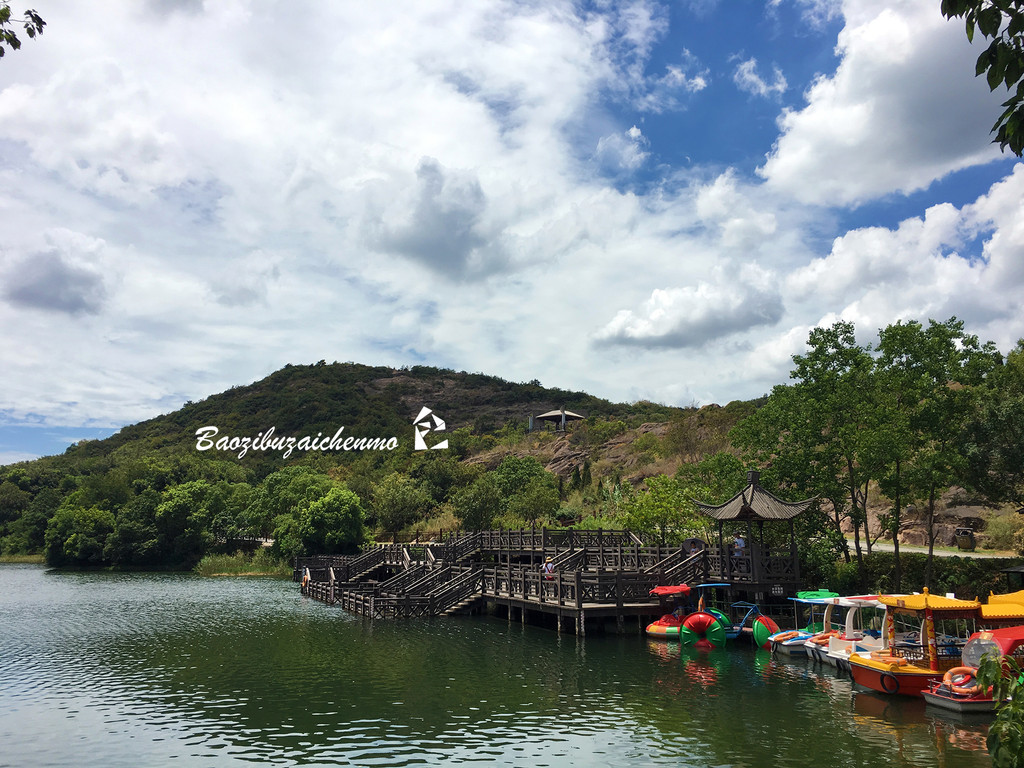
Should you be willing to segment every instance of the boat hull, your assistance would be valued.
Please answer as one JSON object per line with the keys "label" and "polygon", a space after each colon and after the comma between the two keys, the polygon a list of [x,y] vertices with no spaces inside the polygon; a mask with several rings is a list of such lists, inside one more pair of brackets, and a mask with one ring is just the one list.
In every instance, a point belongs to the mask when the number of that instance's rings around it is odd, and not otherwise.
{"label": "boat hull", "polygon": [[862,686],[885,694],[923,697],[924,691],[943,678],[943,672],[907,664],[901,665],[876,660],[854,654],[849,657],[850,673],[855,683]]}
{"label": "boat hull", "polygon": [[769,644],[770,650],[774,653],[790,656],[806,656],[806,648],[804,644],[807,639],[812,636],[811,633],[803,630],[790,630],[773,634],[765,641]]}
{"label": "boat hull", "polygon": [[926,690],[922,694],[928,705],[933,706],[962,714],[982,714],[995,713],[995,700],[990,697],[980,697],[976,696],[970,697],[957,696],[939,688]]}
{"label": "boat hull", "polygon": [[672,640],[679,640],[680,626],[663,625],[654,623],[647,626],[646,631],[647,636],[655,639]]}

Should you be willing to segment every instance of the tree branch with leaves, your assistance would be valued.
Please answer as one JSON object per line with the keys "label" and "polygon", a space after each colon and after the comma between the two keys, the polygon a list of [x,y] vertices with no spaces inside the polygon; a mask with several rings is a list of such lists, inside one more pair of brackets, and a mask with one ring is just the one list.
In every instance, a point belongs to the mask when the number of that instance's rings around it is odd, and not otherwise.
{"label": "tree branch with leaves", "polygon": [[46,23],[35,10],[26,10],[21,18],[13,18],[11,8],[7,2],[0,2],[0,57],[4,57],[7,46],[12,50],[18,50],[21,46],[21,41],[15,28],[20,24],[28,38],[33,39],[38,35],[42,34]]}
{"label": "tree branch with leaves", "polygon": [[967,39],[973,43],[976,32],[980,32],[982,37],[991,41],[988,47],[979,56],[976,63],[976,75],[985,74],[989,88],[993,91],[1003,84],[1011,92],[1010,98],[1002,105],[1005,109],[993,126],[994,139],[1004,151],[1008,148],[1019,157],[1024,151],[1024,51],[1024,0],[942,0],[941,12],[947,19],[964,18]]}

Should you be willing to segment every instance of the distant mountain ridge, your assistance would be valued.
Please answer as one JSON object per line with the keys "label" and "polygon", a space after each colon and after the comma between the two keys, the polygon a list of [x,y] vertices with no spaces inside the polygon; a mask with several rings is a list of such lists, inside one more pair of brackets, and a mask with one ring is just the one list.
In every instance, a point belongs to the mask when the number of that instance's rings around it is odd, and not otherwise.
{"label": "distant mountain ridge", "polygon": [[542,387],[539,382],[516,383],[480,373],[469,373],[427,366],[399,368],[322,361],[312,365],[288,365],[252,384],[234,387],[196,402],[187,402],[179,410],[127,426],[109,438],[73,446],[68,452],[85,451],[94,456],[106,455],[138,440],[153,448],[180,441],[194,445],[195,431],[206,426],[217,426],[221,435],[254,436],[273,427],[277,435],[331,435],[340,427],[355,435],[411,434],[411,422],[424,405],[445,419],[449,431],[469,426],[477,433],[494,432],[508,423],[527,425],[530,415],[563,408],[600,420],[620,420],[634,426],[647,422],[666,422],[693,410],[641,401],[633,404],[616,403],[582,392]]}

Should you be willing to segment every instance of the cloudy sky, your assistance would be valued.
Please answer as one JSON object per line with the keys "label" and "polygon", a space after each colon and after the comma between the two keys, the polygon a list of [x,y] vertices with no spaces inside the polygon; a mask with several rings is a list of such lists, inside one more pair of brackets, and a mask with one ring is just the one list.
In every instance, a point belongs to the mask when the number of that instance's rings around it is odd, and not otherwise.
{"label": "cloudy sky", "polygon": [[238,0],[37,0],[47,31],[0,61],[0,463],[63,450],[70,440],[102,435],[293,364],[335,360],[394,366],[428,364],[587,391],[620,402],[642,398],[685,406],[755,397],[784,381],[811,328],[843,318],[854,322],[864,342],[894,320],[962,317],[970,331],[1008,351],[1024,332],[1024,167],[989,142],[1001,98],[973,76],[975,56],[960,22],[946,22],[936,0],[732,0],[329,2]]}

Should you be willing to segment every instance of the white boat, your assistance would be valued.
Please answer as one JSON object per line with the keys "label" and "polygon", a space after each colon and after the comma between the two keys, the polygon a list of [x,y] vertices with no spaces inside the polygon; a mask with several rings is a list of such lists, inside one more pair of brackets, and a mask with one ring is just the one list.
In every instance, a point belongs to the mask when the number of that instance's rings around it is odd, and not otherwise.
{"label": "white boat", "polygon": [[769,637],[770,646],[773,653],[791,656],[806,656],[807,651],[806,640],[821,631],[823,625],[820,617],[827,608],[830,600],[834,599],[834,592],[833,597],[795,598],[789,598],[795,605],[798,624],[801,607],[805,606],[809,608],[808,622],[804,628],[791,630],[783,630]]}
{"label": "white boat", "polygon": [[[859,596],[838,599],[837,604],[846,608],[846,615],[841,630],[829,638],[823,654],[823,661],[842,670],[850,671],[849,658],[852,653],[868,655],[873,651],[883,651],[887,644],[882,629],[885,625],[885,616],[886,606],[878,600],[878,596]],[[900,632],[898,639],[903,642],[909,639],[909,635]]]}

